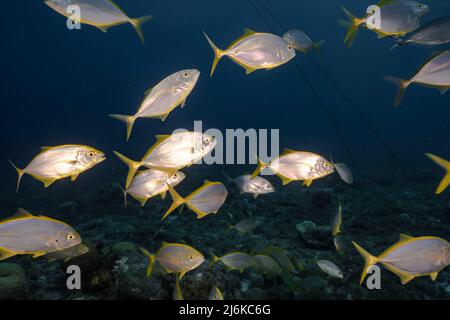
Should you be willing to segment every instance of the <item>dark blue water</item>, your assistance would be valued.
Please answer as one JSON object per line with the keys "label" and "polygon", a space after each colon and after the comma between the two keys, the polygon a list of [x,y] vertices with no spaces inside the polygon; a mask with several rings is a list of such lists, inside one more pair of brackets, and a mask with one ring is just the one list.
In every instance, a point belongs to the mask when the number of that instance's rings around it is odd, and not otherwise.
{"label": "dark blue water", "polygon": [[[169,134],[176,128],[193,129],[194,120],[202,120],[204,128],[280,129],[280,147],[313,151],[335,160],[349,163],[350,159],[336,133],[311,91],[292,62],[271,71],[258,71],[246,77],[242,68],[226,58],[222,59],[213,78],[209,77],[213,54],[201,31],[206,31],[219,47],[224,48],[241,35],[244,28],[268,32],[272,31],[246,1],[172,0],[165,1],[123,0],[117,3],[131,18],[151,14],[156,18],[143,26],[146,44],[142,45],[130,24],[112,28],[105,34],[90,26],[82,26],[82,30],[70,31],[65,26],[66,20],[39,1],[9,1],[2,5],[1,23],[0,96],[2,117],[0,121],[2,158],[0,168],[4,203],[0,204],[0,210],[10,211],[19,206],[51,209],[47,199],[57,195],[62,200],[61,190],[65,190],[67,200],[71,200],[71,190],[89,190],[118,181],[125,173],[125,167],[111,152],[116,149],[137,160],[154,143],[156,134]],[[328,0],[305,1],[267,0],[263,1],[286,27],[305,30],[314,40],[326,40],[322,56],[310,53],[373,125],[409,172],[431,170],[436,173],[436,179],[429,182],[430,194],[442,172],[423,155],[427,151],[449,158],[448,119],[450,115],[450,94],[442,95],[434,89],[410,86],[400,108],[392,107],[396,88],[382,79],[385,74],[407,79],[433,54],[430,49],[405,46],[391,52],[392,39],[377,39],[376,34],[361,29],[351,49],[342,44],[346,31],[337,25],[336,19],[346,19],[338,4]],[[364,175],[374,172],[389,177],[397,170],[383,147],[308,57],[298,52],[296,60],[335,118],[349,148],[355,156],[359,170],[354,173]],[[25,194],[39,194],[39,201],[28,203],[23,196],[15,194],[16,173],[6,161],[11,158],[19,167],[24,167],[39,151],[40,146],[72,143],[89,145],[106,152],[108,160],[84,175],[74,184],[62,181],[59,186],[44,190],[28,176],[21,181]],[[185,108],[175,110],[164,123],[155,119],[137,120],[130,142],[125,143],[125,125],[108,117],[109,113],[132,114],[140,103],[144,92],[169,74],[185,68],[198,68],[202,75]],[[450,13],[449,2],[436,0],[427,2],[432,11],[423,18],[427,21]],[[339,3],[359,16],[369,3],[344,0]],[[254,166],[231,167],[225,169],[236,173],[252,170]],[[284,33],[268,14],[262,11],[280,36]]]}

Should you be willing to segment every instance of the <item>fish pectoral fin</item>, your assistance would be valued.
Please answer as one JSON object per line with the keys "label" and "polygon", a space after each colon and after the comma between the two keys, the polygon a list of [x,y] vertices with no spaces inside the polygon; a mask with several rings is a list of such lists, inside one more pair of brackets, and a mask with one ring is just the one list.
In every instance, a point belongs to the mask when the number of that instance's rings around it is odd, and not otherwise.
{"label": "fish pectoral fin", "polygon": [[184,276],[186,273],[187,272],[180,272],[178,278],[178,280],[181,280]]}
{"label": "fish pectoral fin", "polygon": [[167,192],[164,192],[160,194],[162,200],[164,200],[166,198]]}
{"label": "fish pectoral fin", "polygon": [[17,255],[17,253],[6,249],[4,248],[0,248],[0,260],[3,260],[11,257]]}
{"label": "fish pectoral fin", "polygon": [[184,108],[186,104],[187,100],[186,98],[185,100],[183,100],[181,104],[181,108]]}
{"label": "fish pectoral fin", "polygon": [[32,257],[34,259],[45,255],[46,254],[48,253],[44,251],[40,251],[35,253],[34,253]]}
{"label": "fish pectoral fin", "polygon": [[76,180],[79,176],[79,174],[76,174],[71,176],[71,180],[72,182]]}
{"label": "fish pectoral fin", "polygon": [[310,187],[312,185],[313,181],[314,180],[305,180],[303,183],[304,186]]}
{"label": "fish pectoral fin", "polygon": [[432,273],[431,272],[430,277],[432,281],[436,281],[436,280],[438,276],[438,272],[433,272],[435,273]]}

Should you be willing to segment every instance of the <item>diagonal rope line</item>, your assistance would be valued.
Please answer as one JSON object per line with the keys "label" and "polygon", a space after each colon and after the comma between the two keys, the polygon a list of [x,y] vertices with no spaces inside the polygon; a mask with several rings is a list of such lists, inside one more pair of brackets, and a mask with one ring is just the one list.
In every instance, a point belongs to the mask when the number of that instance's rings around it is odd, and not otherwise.
{"label": "diagonal rope line", "polygon": [[[312,62],[316,67],[337,91],[365,125],[374,135],[382,145],[393,160],[402,168],[403,168],[402,162],[392,149],[390,148],[381,135],[375,128],[365,115],[359,109],[345,93],[342,88],[338,85],[324,69],[316,59],[309,55],[308,56]],[[265,4],[260,0],[254,0],[261,6],[280,27],[285,33],[288,29],[281,22]]]}
{"label": "diagonal rope line", "polygon": [[[314,87],[300,66],[297,61],[294,61],[296,67],[299,73],[306,83],[310,89],[313,94],[315,99],[325,114],[331,124],[337,133],[338,137],[345,149],[353,166],[357,169],[357,163],[347,143],[346,142],[344,137],[335,119],[333,114],[325,105],[319,94]],[[276,33],[274,29],[270,23],[267,19],[251,0],[248,0],[249,3],[253,8],[258,15],[262,18],[265,23],[273,33]]]}

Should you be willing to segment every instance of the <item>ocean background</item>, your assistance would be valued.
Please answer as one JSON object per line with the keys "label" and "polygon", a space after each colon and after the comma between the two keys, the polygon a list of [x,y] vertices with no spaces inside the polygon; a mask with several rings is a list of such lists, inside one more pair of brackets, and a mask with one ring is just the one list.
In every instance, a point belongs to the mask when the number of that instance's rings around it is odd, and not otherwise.
{"label": "ocean background", "polygon": [[[395,242],[400,232],[416,235],[435,235],[449,239],[450,210],[448,192],[438,197],[433,192],[444,172],[423,155],[427,151],[450,159],[448,129],[450,96],[428,88],[410,86],[400,108],[393,107],[396,88],[382,79],[385,74],[407,79],[431,56],[434,49],[405,46],[391,51],[392,39],[378,39],[374,33],[361,29],[351,49],[342,44],[346,32],[335,20],[346,19],[340,4],[359,16],[371,2],[365,1],[328,1],[261,0],[286,27],[304,30],[316,41],[325,40],[322,55],[310,53],[372,124],[401,161],[402,170],[392,160],[384,148],[309,58],[298,52],[295,59],[334,116],[356,161],[353,165],[335,131],[309,88],[292,62],[271,71],[259,71],[246,76],[243,69],[226,58],[222,59],[213,78],[209,77],[213,54],[201,31],[206,32],[220,48],[225,48],[248,28],[262,32],[272,32],[247,1],[169,0],[162,1],[122,0],[116,2],[131,18],[151,14],[156,18],[143,26],[146,44],[142,45],[131,25],[113,27],[105,34],[85,24],[81,30],[71,31],[66,28],[66,19],[50,9],[41,1],[11,1],[4,3],[1,18],[0,100],[1,104],[0,214],[7,218],[19,207],[68,222],[98,249],[99,256],[108,255],[107,249],[125,241],[157,251],[162,241],[188,243],[208,255],[208,249],[220,254],[238,250],[251,252],[261,244],[279,245],[300,258],[325,257],[340,264],[346,276],[344,280],[332,279],[315,271],[298,275],[298,283],[309,277],[321,278],[325,284],[319,291],[329,293],[315,296],[314,290],[301,289],[288,291],[284,282],[248,274],[235,274],[219,268],[220,276],[204,266],[210,281],[205,281],[205,288],[214,282],[222,285],[225,298],[234,299],[274,298],[279,299],[325,298],[350,299],[378,298],[449,299],[449,270],[443,272],[436,284],[423,277],[403,287],[394,275],[383,270],[389,289],[374,293],[357,286],[363,261],[355,251],[342,258],[331,246],[309,246],[300,240],[295,225],[310,219],[319,226],[327,226],[335,211],[337,194],[344,195],[344,228],[350,238],[362,242],[369,251],[380,252]],[[158,222],[171,200],[154,199],[143,209],[131,198],[127,209],[123,209],[123,198],[117,184],[123,184],[127,169],[112,153],[117,150],[133,159],[139,159],[153,143],[157,134],[169,134],[178,127],[192,130],[195,120],[202,120],[204,129],[280,129],[280,147],[312,151],[337,161],[348,163],[354,171],[356,182],[353,186],[344,185],[334,176],[317,181],[309,190],[294,184],[282,188],[277,177],[270,178],[279,192],[256,199],[239,195],[231,185],[229,201],[218,215],[197,221],[193,213],[186,210],[167,223]],[[106,152],[108,160],[80,176],[76,182],[60,181],[47,189],[28,175],[23,178],[19,194],[15,194],[17,176],[8,159],[23,169],[42,147],[61,144],[86,144]],[[118,283],[76,293],[65,291],[61,264],[23,257],[16,257],[5,261],[26,267],[27,287],[21,298],[48,299],[169,298],[173,282],[171,276],[163,276],[160,295],[145,291],[145,278],[134,281],[144,287],[141,295],[121,292]],[[130,142],[125,142],[125,125],[108,117],[110,113],[133,114],[145,91],[170,74],[186,68],[198,68],[202,75],[185,108],[175,110],[164,123],[155,119],[141,119],[136,122]],[[188,177],[178,189],[184,196],[201,185],[203,179],[224,181],[222,170],[233,176],[252,171],[255,165],[203,166],[185,169]],[[262,226],[249,235],[237,237],[229,234],[227,224],[249,216],[261,220]],[[450,14],[449,1],[426,1],[431,9],[422,22]],[[184,283],[185,298],[205,298],[192,277]],[[112,270],[121,257],[109,256],[111,264],[97,261],[91,272]],[[39,285],[40,277],[60,276],[47,286]],[[280,36],[285,32],[261,9]],[[129,261],[145,259],[137,253]]]}

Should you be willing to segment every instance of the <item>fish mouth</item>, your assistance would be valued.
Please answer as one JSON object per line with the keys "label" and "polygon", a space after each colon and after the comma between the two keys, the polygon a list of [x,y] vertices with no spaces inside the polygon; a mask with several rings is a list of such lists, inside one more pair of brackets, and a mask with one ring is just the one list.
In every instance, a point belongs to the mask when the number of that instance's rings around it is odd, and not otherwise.
{"label": "fish mouth", "polygon": [[107,158],[104,156],[100,157],[99,157],[96,162],[98,164],[106,160]]}

